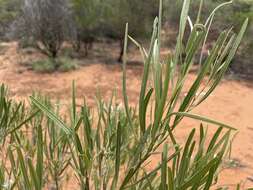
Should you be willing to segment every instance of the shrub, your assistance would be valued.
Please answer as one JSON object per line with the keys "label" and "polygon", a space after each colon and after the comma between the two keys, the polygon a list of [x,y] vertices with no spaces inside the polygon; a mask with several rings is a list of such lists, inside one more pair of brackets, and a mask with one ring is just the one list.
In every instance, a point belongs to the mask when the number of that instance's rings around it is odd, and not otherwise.
{"label": "shrub", "polygon": [[48,0],[24,0],[22,8],[21,13],[18,17],[16,22],[13,25],[13,30],[15,35],[19,38],[23,38],[27,39],[31,38],[35,41],[37,48],[50,57],[55,58],[57,55],[61,47],[63,42],[66,38],[66,36],[69,32],[69,20],[70,15],[67,2],[64,0],[58,0],[54,1]]}
{"label": "shrub", "polygon": [[80,50],[82,43],[84,43],[85,47],[85,55],[88,55],[88,50],[92,48],[92,44],[95,39],[100,36],[103,36],[119,40],[120,44],[120,51],[121,49],[118,61],[122,62],[123,49],[124,27],[125,27],[124,23],[129,22],[130,26],[129,33],[130,34],[135,37],[146,37],[151,31],[149,28],[150,24],[152,24],[153,17],[157,12],[153,5],[154,5],[153,1],[121,0],[108,0],[104,1],[98,0],[90,0],[86,1],[78,0],[72,0],[72,8],[73,12],[74,22],[76,26],[76,31],[75,35],[74,46],[76,50]]}
{"label": "shrub", "polygon": [[74,48],[77,52],[78,51],[82,48],[82,44],[84,44],[85,48],[85,56],[89,55],[88,54],[88,50],[92,48],[92,44],[95,39],[99,34],[100,27],[103,14],[102,5],[103,2],[99,0],[85,0],[87,1],[79,0],[71,0],[75,28],[74,39]]}
{"label": "shrub", "polygon": [[7,39],[8,36],[6,34],[8,31],[11,24],[15,19],[17,14],[18,14],[20,7],[20,1],[14,0],[0,0],[0,38],[5,39]]}
{"label": "shrub", "polygon": [[57,61],[59,66],[58,69],[61,72],[66,72],[70,71],[75,70],[78,68],[78,65],[76,61],[66,57],[61,57],[63,58],[59,58]]}
{"label": "shrub", "polygon": [[39,60],[32,63],[32,69],[37,72],[42,73],[50,73],[55,71],[56,67],[55,60],[48,58],[49,59]]}
{"label": "shrub", "polygon": [[[36,95],[30,97],[31,102],[30,107],[16,106],[6,95],[4,86],[0,90],[0,109],[0,128],[2,144],[0,150],[3,156],[0,172],[0,185],[10,184],[11,188],[42,190],[45,184],[53,184],[53,188],[61,189],[63,177],[69,172],[74,172],[81,190],[100,189],[122,190],[127,189],[173,189],[177,190],[192,189],[210,189],[217,177],[219,168],[229,152],[231,139],[235,129],[222,123],[190,112],[204,101],[214,91],[228,67],[239,45],[247,26],[247,19],[238,34],[230,35],[230,30],[221,33],[205,61],[204,65],[200,68],[195,80],[184,98],[180,99],[184,85],[193,62],[194,56],[203,43],[208,31],[205,25],[198,23],[194,24],[186,45],[183,41],[190,1],[185,0],[182,11],[179,28],[179,33],[174,54],[163,61],[160,56],[161,34],[161,17],[154,19],[153,32],[149,50],[146,50],[134,40],[130,38],[140,49],[144,59],[144,69],[138,104],[134,107],[129,106],[127,93],[126,74],[128,31],[128,25],[126,25],[124,44],[122,87],[123,95],[123,106],[117,104],[115,92],[108,102],[102,100],[101,95],[97,95],[97,106],[92,110],[85,101],[82,105],[77,105],[75,85],[73,82],[72,98],[69,115],[62,116],[58,102],[55,106],[49,99]],[[214,135],[208,140],[206,127],[201,123],[199,130],[200,138],[195,138],[196,129],[193,128],[184,144],[179,143],[175,132],[184,118],[191,118],[201,122],[219,126]],[[147,166],[162,145],[161,161],[157,161],[157,167],[147,170]],[[25,134],[25,130],[32,131],[30,136]],[[8,161],[11,167],[4,167]],[[184,59],[182,54],[187,54]]]}
{"label": "shrub", "polygon": [[39,60],[32,63],[32,69],[37,72],[42,73],[51,73],[55,71],[66,72],[73,70],[75,70],[79,67],[78,66],[77,62],[69,58],[65,57],[60,57],[56,59],[54,59],[48,58],[43,60]]}
{"label": "shrub", "polygon": [[103,24],[104,29],[103,30],[106,37],[112,38],[118,40],[120,44],[120,52],[118,60],[119,62],[123,62],[122,61],[124,42],[124,33],[125,23],[129,23],[129,35],[136,38],[144,38],[151,33],[150,27],[149,27],[152,23],[154,11],[154,5],[153,1],[149,1],[127,0],[107,0],[105,4],[108,5],[104,8],[105,12],[105,16],[106,20]]}

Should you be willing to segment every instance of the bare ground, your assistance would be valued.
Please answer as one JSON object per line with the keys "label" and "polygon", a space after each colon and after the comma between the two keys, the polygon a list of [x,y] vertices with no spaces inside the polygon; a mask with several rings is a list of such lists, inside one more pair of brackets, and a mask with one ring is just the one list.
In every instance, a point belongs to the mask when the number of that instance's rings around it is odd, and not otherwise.
{"label": "bare ground", "polygon": [[[107,63],[98,58],[94,59],[85,59],[81,61],[81,65],[78,70],[66,73],[39,74],[27,69],[27,67],[21,64],[27,61],[28,56],[30,61],[42,55],[31,53],[27,55],[17,52],[16,43],[3,44],[6,48],[3,54],[0,51],[0,83],[4,83],[8,85],[11,92],[11,96],[20,99],[24,99],[31,95],[33,91],[40,91],[44,94],[50,95],[54,99],[60,98],[65,103],[70,100],[71,81],[75,80],[77,85],[77,92],[79,100],[84,96],[91,105],[94,103],[93,99],[98,88],[105,99],[111,95],[113,89],[117,89],[119,96],[121,93],[121,65],[114,63]],[[229,124],[237,128],[239,132],[234,141],[232,153],[233,164],[229,164],[227,169],[223,169],[218,185],[232,187],[231,189],[235,189],[236,184],[242,182],[245,188],[253,186],[253,94],[253,82],[249,82],[230,80],[224,80],[208,100],[192,112],[214,118]],[[131,64],[128,68],[127,72],[128,78],[127,85],[130,102],[135,103],[138,97],[142,68],[141,64]],[[198,127],[198,123],[186,119],[177,131],[177,135],[182,142],[184,141],[188,130],[194,127]],[[187,84],[189,86],[194,78],[195,74],[190,74]],[[113,52],[115,53],[117,47],[112,47]]]}

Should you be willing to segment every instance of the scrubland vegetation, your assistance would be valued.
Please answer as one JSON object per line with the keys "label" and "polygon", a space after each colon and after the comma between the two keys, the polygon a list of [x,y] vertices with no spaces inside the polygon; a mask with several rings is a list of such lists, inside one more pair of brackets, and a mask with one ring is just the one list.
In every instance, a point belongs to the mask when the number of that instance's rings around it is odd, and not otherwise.
{"label": "scrubland vegetation", "polygon": [[[118,60],[121,63],[123,52],[123,42],[125,23],[129,22],[129,34],[136,39],[145,42],[152,32],[150,28],[154,18],[158,13],[158,0],[143,1],[133,0],[57,0],[52,2],[51,0],[0,0],[0,35],[3,40],[18,40],[21,47],[35,47],[44,54],[54,59],[58,56],[62,48],[63,42],[68,42],[73,45],[73,50],[86,57],[92,49],[94,42],[104,39],[111,39],[118,42],[120,50]],[[205,49],[208,50],[218,36],[219,33],[228,26],[233,26],[235,31],[239,31],[239,27],[245,18],[249,18],[250,23],[246,32],[246,36],[239,51],[237,56],[231,65],[230,70],[236,73],[250,74],[253,71],[251,50],[253,42],[251,37],[253,33],[251,21],[252,20],[253,4],[252,0],[235,0],[228,5],[223,7],[223,11],[217,11],[214,21],[214,25],[210,29],[210,34]],[[163,19],[164,31],[163,40],[167,41],[164,46],[175,46],[176,34],[169,31],[175,31],[178,26],[181,9],[183,2],[182,0],[164,0],[164,10]],[[196,0],[190,4],[190,17],[192,21],[197,23],[206,20],[211,11],[221,3],[227,2],[223,0],[219,1],[212,0],[208,1]],[[189,27],[187,26],[187,33],[189,33]]]}
{"label": "scrubland vegetation", "polygon": [[[77,65],[69,58],[58,56],[64,42],[72,43],[74,51],[82,51],[86,57],[92,47],[93,41],[103,37],[112,38],[118,41],[121,49],[118,61],[122,61],[122,104],[116,103],[116,91],[108,102],[104,100],[99,92],[96,97],[97,107],[90,107],[85,99],[81,105],[77,104],[75,81],[72,85],[72,99],[69,107],[63,108],[59,102],[54,102],[47,97],[35,92],[30,98],[28,103],[20,102],[9,97],[7,89],[3,84],[0,89],[0,187],[5,190],[14,189],[36,190],[49,189],[65,189],[70,182],[73,189],[118,190],[128,189],[135,190],[149,189],[170,190],[201,189],[206,190],[214,188],[224,163],[230,155],[232,141],[237,129],[214,119],[190,113],[212,94],[229,68],[244,36],[248,32],[247,27],[250,20],[237,16],[238,24],[235,29],[231,27],[221,30],[223,26],[217,25],[216,35],[212,36],[214,20],[219,16],[219,11],[232,3],[226,2],[216,7],[216,2],[211,1],[210,5],[204,4],[204,1],[195,1],[191,4],[189,0],[173,3],[160,1],[160,7],[157,2],[99,0],[84,1],[78,0],[69,1],[63,0],[25,0],[20,7],[11,6],[13,12],[7,19],[13,19],[13,23],[8,27],[12,32],[10,37],[18,39],[23,46],[33,46],[46,55],[47,59],[33,63],[33,69],[38,72],[61,70],[77,69]],[[127,92],[127,78],[128,46],[131,43],[137,46],[143,58],[143,73],[138,102],[135,106],[129,104]],[[167,10],[173,22],[177,22],[178,33],[173,51],[164,58],[161,54],[163,21],[167,19]],[[184,143],[179,143],[175,131],[186,117],[199,121],[199,125],[192,129]],[[186,94],[182,96],[185,83],[194,63],[198,64],[196,77]],[[148,49],[139,43],[139,39],[144,39],[151,34]],[[210,38],[214,38],[209,52],[205,54],[204,50]],[[208,132],[208,127],[217,128],[214,134]],[[205,8],[214,6],[214,10],[208,14]],[[239,5],[251,6],[250,2],[242,1]],[[196,8],[195,15],[190,15],[191,6]],[[4,10],[8,4],[6,1],[0,1]],[[159,156],[159,160],[152,159]],[[239,183],[236,189],[240,189]]]}

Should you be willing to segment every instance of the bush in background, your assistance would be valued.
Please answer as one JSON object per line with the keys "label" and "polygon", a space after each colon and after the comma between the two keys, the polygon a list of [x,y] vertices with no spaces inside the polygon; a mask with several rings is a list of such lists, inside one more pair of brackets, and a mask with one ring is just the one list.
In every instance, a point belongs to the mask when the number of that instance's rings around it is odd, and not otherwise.
{"label": "bush in background", "polygon": [[35,72],[42,73],[50,73],[54,72],[56,68],[55,64],[55,60],[48,58],[49,59],[39,60],[32,63],[32,68]]}
{"label": "bush in background", "polygon": [[69,14],[68,4],[66,0],[53,0],[55,1],[47,0],[24,0],[22,6],[21,12],[13,26],[14,32],[18,38],[23,38],[27,39],[32,38],[38,49],[45,54],[52,58],[56,58],[58,53],[61,48],[62,44],[66,38],[67,33],[68,35],[70,12]]}
{"label": "bush in background", "polygon": [[154,16],[157,16],[157,7],[157,3],[154,3],[154,1],[150,1],[128,0],[106,0],[105,6],[105,17],[106,19],[103,25],[104,36],[114,39],[119,41],[120,48],[120,52],[118,60],[120,62],[122,62],[123,50],[124,43],[123,45],[125,23],[129,23],[129,35],[138,39],[142,38],[143,39],[147,38],[148,34],[151,34],[150,25],[152,25],[153,20]]}
{"label": "bush in background", "polygon": [[84,44],[85,52],[85,56],[89,55],[88,54],[88,51],[92,48],[92,44],[97,37],[102,33],[100,26],[102,24],[103,12],[103,1],[99,0],[71,0],[72,13],[73,17],[74,28],[73,35],[73,41],[74,49],[79,52],[82,47],[82,44]]}
{"label": "bush in background", "polygon": [[67,57],[60,57],[60,59],[59,57],[57,61],[58,61],[59,68],[58,66],[58,71],[62,72],[66,72],[70,71],[75,70],[78,68],[78,63],[74,60]]}
{"label": "bush in background", "polygon": [[[158,15],[157,8],[157,0],[94,0],[58,0],[54,1],[50,0],[20,0],[0,0],[0,36],[6,34],[11,25],[14,32],[20,41],[21,47],[35,46],[43,52],[51,57],[56,57],[61,47],[63,41],[70,41],[78,52],[83,47],[85,56],[92,47],[93,42],[101,37],[110,38],[118,41],[120,46],[119,56],[118,60],[122,62],[123,46],[124,23],[129,22],[129,34],[139,40],[146,39],[151,31],[148,26],[152,23],[153,17]],[[239,30],[238,25],[248,16],[250,28],[246,31],[246,40],[242,44],[242,49],[249,50],[253,42],[252,38],[253,0],[234,0],[232,5],[223,7],[223,11],[217,11],[214,17],[214,23],[211,28],[207,45],[211,46],[220,32],[226,27],[227,23],[231,23],[230,26],[234,26],[236,32]],[[189,15],[192,22],[196,21],[199,14],[198,10],[201,6],[200,22],[204,21],[218,4],[228,2],[224,0],[197,0],[191,2],[190,9],[193,10]],[[178,24],[183,0],[164,0],[166,14],[163,15],[165,21],[169,23],[169,27],[165,31],[165,35],[175,29]],[[239,57],[233,62],[232,69],[236,72],[244,72],[249,73],[253,68],[252,62],[253,58],[252,54],[248,51],[239,51]],[[176,36],[174,35],[169,40],[169,44],[175,43]],[[190,33],[188,25],[186,29],[188,34]],[[16,20],[13,25],[13,20]]]}
{"label": "bush in background", "polygon": [[59,57],[55,59],[49,58],[45,59],[36,61],[32,63],[32,69],[37,72],[40,73],[51,73],[55,71],[66,72],[70,71],[75,70],[79,67],[78,66],[77,62],[72,59],[65,57]]}
{"label": "bush in background", "polygon": [[7,34],[10,27],[10,25],[16,18],[20,10],[20,6],[21,2],[18,0],[0,0],[0,39],[7,39]]}

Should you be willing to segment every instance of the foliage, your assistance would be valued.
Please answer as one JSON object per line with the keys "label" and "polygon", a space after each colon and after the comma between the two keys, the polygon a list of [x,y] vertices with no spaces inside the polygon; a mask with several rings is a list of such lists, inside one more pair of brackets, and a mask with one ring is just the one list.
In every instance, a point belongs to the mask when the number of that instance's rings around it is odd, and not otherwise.
{"label": "foliage", "polygon": [[[14,34],[14,37],[18,37],[21,43],[21,47],[29,46],[34,44],[43,52],[51,57],[55,57],[60,49],[64,40],[72,43],[75,50],[79,51],[86,56],[93,46],[93,42],[100,39],[100,37],[111,38],[119,41],[120,49],[118,61],[122,62],[123,49],[124,23],[129,22],[129,35],[139,40],[146,39],[151,32],[149,27],[152,23],[153,17],[157,16],[158,12],[157,0],[94,0],[56,0],[58,1],[46,0],[44,4],[49,6],[40,6],[42,0],[30,1],[32,0],[24,0],[20,1],[14,0],[0,0],[0,7],[0,35],[6,35],[13,40],[13,35],[10,35],[8,31],[10,27]],[[252,38],[253,0],[234,0],[232,4],[223,6],[223,11],[216,11],[210,31],[207,46],[213,44],[219,33],[227,27],[228,23],[236,29],[237,33],[240,29],[240,25],[245,18],[249,18],[249,26],[246,35],[246,40],[242,44],[242,49],[248,50],[252,45]],[[198,10],[188,13],[193,23],[198,19],[202,24],[216,7],[221,3],[229,2],[225,0],[196,0],[191,2],[190,6],[190,10]],[[178,24],[183,0],[164,0],[164,8],[167,12],[162,16],[170,23],[168,30],[175,30]],[[234,60],[231,68],[236,72],[241,73],[249,73],[253,72],[252,60],[253,58],[249,51],[239,51],[238,59]],[[174,43],[176,36],[172,36],[169,40],[170,44]],[[188,25],[186,29],[187,37],[190,29]],[[165,34],[171,32],[166,30]]]}
{"label": "foliage", "polygon": [[76,29],[75,36],[76,34],[75,47],[76,50],[80,50],[83,42],[85,45],[85,55],[88,55],[88,50],[92,48],[92,43],[98,36],[103,36],[115,39],[120,41],[120,46],[121,48],[119,60],[121,63],[123,52],[123,43],[125,23],[129,22],[130,26],[129,33],[130,34],[135,37],[145,37],[150,31],[149,27],[155,14],[156,7],[152,6],[155,4],[153,0],[151,1],[124,0],[108,0],[104,1],[98,0],[93,1],[89,0],[72,0],[73,15],[76,26]]}
{"label": "foliage", "polygon": [[85,45],[85,54],[87,55],[89,49],[87,45],[92,43],[94,40],[98,35],[99,27],[102,21],[103,11],[103,5],[102,7],[103,2],[99,0],[72,0],[71,3],[73,12],[73,16],[75,25],[74,38],[74,47],[78,52],[81,48],[83,42]]}
{"label": "foliage", "polygon": [[106,21],[103,25],[104,29],[103,30],[105,36],[116,39],[120,41],[120,49],[121,47],[120,55],[118,61],[122,63],[123,49],[123,44],[125,23],[129,23],[129,35],[130,35],[136,38],[141,38],[140,37],[144,38],[151,33],[150,27],[149,27],[152,23],[153,17],[158,15],[153,13],[157,11],[154,6],[157,4],[151,1],[127,0],[106,0],[105,7],[104,9]]}
{"label": "foliage", "polygon": [[59,67],[58,68],[59,71],[62,72],[66,72],[70,71],[75,70],[78,68],[78,65],[76,61],[71,59],[67,57],[61,57],[57,59]]}
{"label": "foliage", "polygon": [[7,37],[6,34],[9,28],[10,23],[12,23],[15,19],[18,13],[20,5],[20,2],[16,0],[0,0],[0,37],[3,38]]}
{"label": "foliage", "polygon": [[[179,27],[179,33],[174,54],[162,60],[160,56],[161,38],[161,17],[155,19],[153,26],[153,33],[148,51],[128,35],[128,25],[126,25],[124,44],[122,87],[123,95],[123,105],[117,103],[117,98],[115,92],[109,101],[104,101],[99,93],[96,98],[97,106],[93,109],[84,101],[81,105],[77,104],[75,83],[73,81],[72,99],[68,114],[62,115],[60,109],[60,103],[54,104],[49,99],[36,94],[30,97],[31,103],[26,107],[22,104],[16,104],[8,98],[5,87],[1,86],[0,97],[0,118],[1,148],[0,187],[7,189],[14,189],[41,190],[47,185],[51,183],[54,189],[63,189],[64,176],[74,173],[80,189],[85,190],[93,189],[97,190],[102,189],[120,190],[127,189],[173,189],[177,190],[192,189],[209,189],[216,181],[222,161],[230,150],[230,142],[235,128],[209,118],[194,114],[191,111],[204,101],[215,89],[221,80],[237,50],[246,29],[248,21],[246,20],[238,34],[232,34],[230,29],[221,32],[209,55],[204,61],[203,67],[200,67],[196,78],[185,96],[181,96],[184,85],[196,54],[203,44],[208,33],[208,25],[194,23],[186,45],[183,40],[185,33],[190,1],[185,0],[183,6]],[[139,47],[144,60],[144,69],[138,105],[131,107],[128,102],[126,69],[127,59],[127,44],[130,39]],[[185,143],[179,142],[175,132],[184,118],[191,118],[201,122],[199,130],[199,139],[195,138],[196,129],[192,129]],[[155,168],[147,169],[148,165],[159,151],[162,145],[161,162],[157,161]],[[207,132],[204,122],[219,127],[211,137]],[[10,167],[6,167],[6,163],[10,163]],[[160,16],[162,8],[160,7]]]}
{"label": "foliage", "polygon": [[54,1],[48,0],[24,0],[23,3],[21,13],[17,19],[17,20],[13,26],[14,33],[20,38],[23,38],[27,39],[31,38],[35,41],[37,48],[50,57],[55,58],[57,55],[63,43],[66,38],[65,38],[68,33],[69,19],[69,15],[68,5],[65,0],[58,0]]}
{"label": "foliage", "polygon": [[42,73],[51,73],[57,70],[58,71],[63,72],[67,72],[72,70],[76,70],[78,66],[78,64],[73,60],[67,57],[59,57],[56,59],[49,58],[45,59],[36,61],[32,63],[32,69],[37,72]]}
{"label": "foliage", "polygon": [[32,63],[32,69],[37,72],[42,73],[50,73],[54,71],[55,71],[56,67],[55,62],[55,60],[48,58],[47,59],[41,60],[36,61]]}
{"label": "foliage", "polygon": [[[253,57],[251,53],[250,53],[253,42],[252,37],[253,29],[252,31],[253,25],[253,0],[240,0],[228,1],[224,0],[220,1],[214,0],[197,0],[191,3],[191,10],[199,10],[200,6],[200,2],[202,2],[201,13],[199,19],[202,21],[206,19],[214,8],[218,6],[220,2],[221,3],[230,2],[220,10],[215,13],[215,19],[213,20],[213,24],[210,28],[210,37],[207,44],[212,44],[216,38],[222,30],[227,27],[228,23],[232,23],[229,25],[233,26],[235,31],[240,31],[240,25],[247,17],[249,20],[249,26],[246,31],[245,38],[240,49],[238,53],[238,57],[234,60],[232,66],[231,64],[231,69],[236,73],[241,73],[248,74],[252,73],[253,69],[252,61]],[[178,21],[178,18],[180,14],[180,8],[183,2],[182,0],[176,1],[168,0],[168,11],[167,18],[172,25],[177,25]],[[199,11],[193,11],[189,14],[192,21],[196,21]]]}

